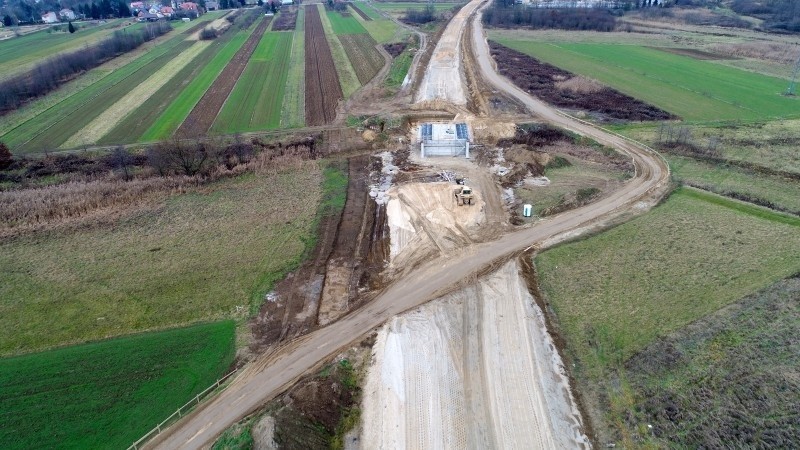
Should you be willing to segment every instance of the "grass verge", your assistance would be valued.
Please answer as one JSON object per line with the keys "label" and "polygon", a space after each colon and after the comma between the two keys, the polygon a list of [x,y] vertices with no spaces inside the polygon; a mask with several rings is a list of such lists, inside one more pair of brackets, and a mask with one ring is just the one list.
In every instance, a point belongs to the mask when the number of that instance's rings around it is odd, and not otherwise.
{"label": "grass verge", "polygon": [[3,406],[0,416],[0,447],[7,449],[56,448],[76,448],[113,449],[126,448],[145,433],[220,377],[234,360],[234,321],[224,321],[185,328],[129,336],[12,358],[0,359],[0,402]]}

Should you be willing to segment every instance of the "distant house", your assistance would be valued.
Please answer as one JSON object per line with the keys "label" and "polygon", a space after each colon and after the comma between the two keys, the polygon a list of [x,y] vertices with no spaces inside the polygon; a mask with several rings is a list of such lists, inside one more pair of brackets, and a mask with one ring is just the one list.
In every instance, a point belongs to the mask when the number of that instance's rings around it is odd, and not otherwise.
{"label": "distant house", "polygon": [[43,14],[42,14],[41,18],[44,23],[49,24],[58,23],[59,21],[58,17],[55,12],[47,12]]}
{"label": "distant house", "polygon": [[154,22],[159,20],[159,17],[155,14],[145,11],[141,11],[137,16],[137,20],[140,22]]}
{"label": "distant house", "polygon": [[76,15],[74,11],[70,9],[65,8],[59,11],[59,15],[62,21],[66,20],[67,21],[71,21],[76,19]]}
{"label": "distant house", "polygon": [[179,9],[186,11],[192,11],[196,13],[199,13],[199,7],[196,3],[190,2],[184,2],[179,5]]}
{"label": "distant house", "polygon": [[281,0],[281,5],[283,6],[287,5],[291,5],[293,4],[293,0]]}
{"label": "distant house", "polygon": [[160,13],[162,14],[166,17],[170,17],[174,14],[174,10],[172,7],[168,6],[163,6],[161,9]]}
{"label": "distant house", "polygon": [[206,0],[206,7],[208,11],[217,10],[219,9],[219,3],[216,1],[212,0],[208,0],[207,2]]}

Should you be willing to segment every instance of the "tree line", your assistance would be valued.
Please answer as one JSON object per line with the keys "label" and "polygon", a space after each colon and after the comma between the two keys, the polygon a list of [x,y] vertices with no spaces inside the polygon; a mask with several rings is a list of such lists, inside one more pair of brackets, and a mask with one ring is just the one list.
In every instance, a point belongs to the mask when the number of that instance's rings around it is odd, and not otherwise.
{"label": "tree line", "polygon": [[484,25],[498,27],[516,27],[549,28],[575,30],[613,31],[617,25],[617,18],[608,8],[536,8],[515,4],[513,0],[495,0],[492,5],[484,11],[483,16]]}
{"label": "tree line", "polygon": [[86,47],[78,51],[59,54],[45,60],[26,72],[0,82],[0,114],[6,113],[17,108],[31,99],[42,96],[58,87],[78,74],[91,69],[114,57],[130,51],[151,40],[168,32],[172,29],[171,25],[165,22],[147,23],[143,28],[134,31],[124,30],[116,31],[109,37],[91,46]]}

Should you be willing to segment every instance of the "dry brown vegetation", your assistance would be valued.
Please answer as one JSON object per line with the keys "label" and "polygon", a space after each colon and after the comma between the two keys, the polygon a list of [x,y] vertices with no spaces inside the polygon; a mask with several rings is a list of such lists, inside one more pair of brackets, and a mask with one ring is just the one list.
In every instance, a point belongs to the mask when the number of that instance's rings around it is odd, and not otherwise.
{"label": "dry brown vegetation", "polygon": [[585,77],[576,76],[563,81],[559,81],[555,83],[556,88],[576,93],[595,93],[604,89],[604,86],[595,80],[584,78]]}
{"label": "dry brown vegetation", "polygon": [[800,49],[798,46],[786,43],[772,42],[743,42],[745,43],[715,44],[710,47],[714,52],[729,56],[741,58],[749,58],[773,61],[783,63],[794,63],[800,55]]}
{"label": "dry brown vegetation", "polygon": [[304,160],[315,159],[320,155],[314,138],[285,143],[269,144],[256,139],[246,142],[239,140],[224,146],[212,141],[190,143],[171,142],[159,144],[148,149],[145,155],[131,155],[120,147],[112,155],[93,158],[71,155],[26,162],[28,177],[35,177],[38,172],[45,177],[62,176],[65,182],[53,186],[28,187],[23,182],[13,189],[0,192],[0,238],[67,225],[82,225],[107,222],[129,214],[172,195],[178,194],[216,180],[248,173],[267,174],[280,169],[298,167]]}

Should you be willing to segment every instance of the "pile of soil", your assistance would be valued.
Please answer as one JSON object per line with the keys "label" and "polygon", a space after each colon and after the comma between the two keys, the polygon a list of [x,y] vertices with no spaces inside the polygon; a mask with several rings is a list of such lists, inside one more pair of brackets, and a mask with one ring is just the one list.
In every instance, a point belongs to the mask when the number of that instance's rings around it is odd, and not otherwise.
{"label": "pile of soil", "polygon": [[499,72],[528,93],[558,107],[582,110],[600,114],[608,118],[635,121],[650,121],[676,119],[677,117],[667,112],[607,87],[592,93],[580,93],[569,90],[558,89],[556,83],[574,77],[572,73],[542,62],[527,55],[490,41],[491,53],[498,65]]}
{"label": "pile of soil", "polygon": [[394,58],[398,57],[407,47],[407,43],[401,42],[400,43],[384,44],[384,49]]}

